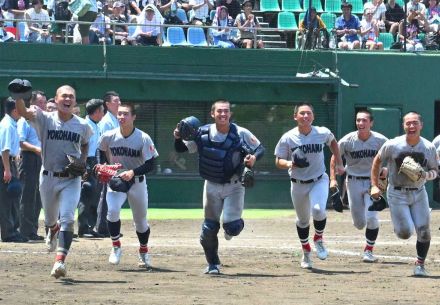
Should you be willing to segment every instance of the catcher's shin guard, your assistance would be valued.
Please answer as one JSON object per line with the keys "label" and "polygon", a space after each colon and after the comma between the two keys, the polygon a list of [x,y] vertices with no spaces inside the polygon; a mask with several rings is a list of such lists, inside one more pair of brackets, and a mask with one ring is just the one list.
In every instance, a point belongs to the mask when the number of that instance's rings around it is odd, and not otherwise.
{"label": "catcher's shin guard", "polygon": [[213,220],[205,219],[204,224],[203,222],[200,238],[200,242],[204,250],[206,259],[208,264],[219,265],[220,263],[218,252],[218,239],[217,235],[219,231],[220,227],[219,222]]}

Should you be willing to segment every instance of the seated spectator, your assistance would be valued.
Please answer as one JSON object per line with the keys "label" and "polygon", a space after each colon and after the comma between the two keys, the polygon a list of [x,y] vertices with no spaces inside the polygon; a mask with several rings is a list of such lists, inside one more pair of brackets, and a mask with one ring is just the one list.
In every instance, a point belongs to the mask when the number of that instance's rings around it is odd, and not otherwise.
{"label": "seated spectator", "polygon": [[163,25],[164,19],[158,10],[154,5],[148,4],[141,13],[138,18],[138,24],[135,31],[133,37],[135,37],[137,43],[146,46],[158,46],[162,44],[161,35],[161,29],[160,25]]}
{"label": "seated spectator", "polygon": [[[240,33],[240,38],[236,45],[242,48],[254,48],[254,40],[256,37],[257,29],[261,27],[256,17],[252,14],[252,10],[253,6],[251,0],[244,0],[242,5],[244,12],[236,16],[235,24],[238,28]],[[257,48],[264,48],[264,44],[262,40],[257,40],[256,42]]]}
{"label": "seated spectator", "polygon": [[177,10],[182,9],[178,7],[180,5],[178,1],[176,0],[160,0],[160,5],[158,6],[161,14],[163,16],[165,25],[166,24],[183,24],[182,20],[180,20],[177,16]]}
{"label": "seated spectator", "polygon": [[429,5],[427,9],[426,10],[426,16],[425,16],[428,23],[429,29],[432,32],[437,32],[439,31],[440,17],[440,9],[438,5],[438,0],[429,0]]}
{"label": "seated spectator", "polygon": [[411,11],[415,11],[424,15],[425,15],[426,7],[423,3],[420,2],[420,0],[412,0],[407,3],[407,13],[409,16],[410,12]]}
{"label": "seated spectator", "polygon": [[216,9],[216,13],[212,24],[213,28],[212,27],[211,33],[213,37],[213,44],[222,48],[235,48],[234,43],[230,39],[231,27],[233,27],[234,21],[231,16],[229,16],[228,12],[228,8],[225,6],[221,6]]}
{"label": "seated spectator", "polygon": [[207,21],[209,24],[210,20],[209,21],[210,16],[209,11],[215,8],[211,0],[190,0],[189,3],[191,9],[193,10],[194,14],[192,20],[191,18],[191,23],[195,25],[206,25]]}
{"label": "seated spectator", "polygon": [[0,7],[0,43],[3,42],[11,42],[15,40],[15,38],[13,34],[7,31],[6,30],[5,28],[3,19],[4,19],[3,13]]}
{"label": "seated spectator", "polygon": [[338,47],[345,50],[352,49],[360,49],[361,45],[359,39],[358,34],[360,34],[360,22],[357,16],[351,14],[352,4],[345,2],[341,5],[342,15],[336,19],[335,28],[336,26],[336,33],[338,37]]}
{"label": "seated spectator", "polygon": [[89,33],[89,38],[90,44],[97,44],[102,43],[111,44],[111,40],[109,36],[110,24],[110,18],[106,16],[102,13],[102,2],[99,1],[97,2],[98,14],[93,24],[91,25]]}
{"label": "seated spectator", "polygon": [[379,21],[373,19],[373,13],[372,9],[365,9],[364,13],[364,17],[361,23],[361,28],[362,44],[363,48],[370,50],[383,50],[383,43],[378,41],[379,31],[379,27],[378,25]]}
{"label": "seated spectator", "polygon": [[422,42],[419,36],[420,31],[420,27],[419,20],[415,18],[419,15],[416,11],[412,11],[410,15],[408,15],[407,20],[406,32],[404,28],[404,23],[402,22],[399,27],[399,37],[402,44],[405,42],[405,33],[406,35],[406,51],[423,51],[424,49]]}
{"label": "seated spectator", "polygon": [[49,15],[47,11],[43,9],[43,0],[32,0],[32,8],[28,9],[25,13],[25,20],[27,20],[27,25],[25,35],[27,37],[27,41],[31,42],[44,43],[51,43],[51,36],[49,32],[50,26],[50,20]]}
{"label": "seated spectator", "polygon": [[[4,19],[23,19],[25,11],[30,8],[30,4],[29,0],[4,0],[4,2],[0,0],[0,6],[1,6],[3,11]],[[1,4],[2,2],[3,4],[2,6]]]}
{"label": "seated spectator", "polygon": [[378,26],[380,30],[385,30],[385,17],[386,7],[382,0],[373,0],[371,1],[372,2],[368,1],[364,4],[364,13],[367,8],[373,12],[372,20],[376,20]]}
{"label": "seated spectator", "polygon": [[399,24],[405,17],[405,13],[403,9],[400,5],[396,3],[396,0],[388,0],[388,3],[386,4],[385,21],[385,28],[387,32],[391,33],[395,36],[398,32]]}
{"label": "seated spectator", "polygon": [[129,41],[128,26],[126,25],[127,21],[126,17],[123,13],[125,9],[125,5],[120,1],[116,1],[113,5],[112,13],[110,16],[111,27],[109,31],[111,37],[114,37],[115,41],[115,44],[120,45],[128,45]]}
{"label": "seated spectator", "polygon": [[306,11],[305,18],[299,22],[299,29],[300,33],[298,41],[302,47],[304,44],[304,49],[315,49],[321,40],[321,33],[323,34],[322,45],[323,48],[329,48],[329,34],[324,23],[321,18],[317,15],[316,8],[312,7]]}
{"label": "seated spectator", "polygon": [[241,13],[241,9],[240,4],[238,0],[218,0],[216,1],[216,5],[217,7],[221,6],[225,6],[228,10],[229,16],[231,16],[235,21],[236,16]]}

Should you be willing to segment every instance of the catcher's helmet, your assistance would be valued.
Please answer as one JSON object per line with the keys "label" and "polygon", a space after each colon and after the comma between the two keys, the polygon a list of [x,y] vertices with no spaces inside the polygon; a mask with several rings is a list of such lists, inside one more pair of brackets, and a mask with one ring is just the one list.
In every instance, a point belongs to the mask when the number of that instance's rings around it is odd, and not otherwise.
{"label": "catcher's helmet", "polygon": [[31,98],[32,94],[32,87],[31,83],[27,80],[23,79],[14,79],[9,83],[8,88],[11,97],[15,100],[19,99],[21,98],[25,100],[29,100]]}
{"label": "catcher's helmet", "polygon": [[198,130],[201,125],[200,121],[195,117],[194,116],[190,116],[181,120],[178,125],[178,127],[179,133],[182,139],[186,141],[191,141],[195,139],[197,135],[198,131]]}

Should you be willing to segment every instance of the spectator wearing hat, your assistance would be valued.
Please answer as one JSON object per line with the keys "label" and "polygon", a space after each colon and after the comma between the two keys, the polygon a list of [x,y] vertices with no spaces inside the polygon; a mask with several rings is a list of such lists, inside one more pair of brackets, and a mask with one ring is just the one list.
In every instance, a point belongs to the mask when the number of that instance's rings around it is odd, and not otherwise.
{"label": "spectator wearing hat", "polygon": [[[42,164],[41,153],[41,143],[34,127],[32,126],[22,117],[17,122],[17,128],[19,137],[20,155],[21,156],[18,168],[19,177],[23,188],[20,203],[20,233],[25,236],[30,240],[42,240],[45,238],[38,235],[38,222],[40,213],[42,206],[39,188],[39,177]],[[33,91],[30,104],[40,108],[41,110],[45,111],[47,102],[45,93],[41,91]]]}
{"label": "spectator wearing hat", "polygon": [[110,18],[104,15],[102,11],[103,7],[102,2],[97,1],[97,5],[98,13],[96,18],[93,24],[91,25],[89,33],[89,38],[90,44],[97,44],[102,43],[111,44],[111,40],[109,36],[110,24]]}
{"label": "spectator wearing hat", "polygon": [[325,49],[329,47],[329,35],[325,24],[322,20],[317,14],[315,6],[307,10],[304,19],[300,21],[299,26],[300,35],[299,40],[301,46],[304,42],[304,49],[316,49],[317,43],[322,31],[323,35],[322,45]]}
{"label": "spectator wearing hat", "polygon": [[32,0],[32,8],[28,9],[25,13],[25,20],[27,20],[27,26],[25,32],[26,37],[28,42],[47,43],[51,43],[51,36],[49,32],[50,26],[50,20],[48,12],[43,8],[43,0]]}
{"label": "spectator wearing hat", "polygon": [[361,27],[358,17],[352,14],[352,4],[345,2],[341,5],[342,15],[336,19],[335,28],[336,26],[336,33],[338,37],[338,47],[345,50],[352,49],[360,49],[361,45],[358,35],[360,32]]}
{"label": "spectator wearing hat", "polygon": [[228,8],[225,6],[221,6],[216,9],[216,13],[212,24],[213,28],[212,28],[211,32],[213,39],[213,44],[222,48],[235,48],[234,44],[231,40],[231,28],[233,27],[234,21],[231,16],[229,16],[228,12]]}
{"label": "spectator wearing hat", "polygon": [[92,99],[87,102],[85,107],[86,109],[87,115],[85,119],[92,130],[93,134],[89,140],[87,162],[87,173],[83,178],[81,186],[81,191],[80,200],[78,206],[78,236],[81,238],[101,238],[105,237],[93,230],[97,220],[97,208],[100,197],[100,193],[102,188],[99,184],[96,178],[92,173],[94,167],[97,163],[97,149],[98,141],[101,135],[98,124],[102,119],[104,115],[104,102],[100,99]]}
{"label": "spectator wearing hat", "polygon": [[5,111],[5,115],[0,123],[0,149],[1,153],[0,172],[0,232],[1,238],[3,242],[26,242],[29,240],[18,231],[19,226],[18,211],[19,199],[21,192],[21,188],[18,179],[18,173],[15,160],[19,152],[19,140],[17,130],[17,121],[20,117],[15,106],[15,100],[8,98],[5,102],[4,107]]}
{"label": "spectator wearing hat", "polygon": [[111,13],[110,20],[112,25],[109,31],[110,35],[115,38],[115,43],[119,45],[129,45],[129,39],[128,28],[126,24],[127,20],[124,14],[125,9],[125,5],[119,1],[115,1],[113,5],[112,15]]}
{"label": "spectator wearing hat", "polygon": [[[236,18],[235,23],[238,28],[240,32],[240,39],[236,46],[243,48],[254,48],[254,39],[256,39],[256,32],[260,25],[257,19],[252,12],[253,5],[251,0],[245,0],[242,4],[243,10],[244,12],[239,14]],[[262,40],[256,40],[256,44],[257,48],[264,48],[264,44]]]}
{"label": "spectator wearing hat", "polygon": [[212,0],[190,0],[189,3],[190,7],[194,12],[194,16],[191,21],[192,24],[197,25],[205,25],[208,20],[209,22],[209,16],[210,18],[209,11],[215,8],[214,7]]}
{"label": "spectator wearing hat", "polygon": [[161,28],[160,26],[164,23],[164,19],[161,15],[157,8],[153,4],[148,4],[141,13],[138,18],[138,24],[136,28],[135,32],[133,36],[136,38],[136,42],[142,45],[147,46],[158,46],[162,44],[161,37]]}

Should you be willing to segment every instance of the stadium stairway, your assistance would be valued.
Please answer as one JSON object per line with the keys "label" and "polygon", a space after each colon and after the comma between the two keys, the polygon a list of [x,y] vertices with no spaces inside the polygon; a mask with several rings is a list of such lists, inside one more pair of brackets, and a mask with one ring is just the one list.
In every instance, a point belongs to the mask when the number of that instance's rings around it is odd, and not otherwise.
{"label": "stadium stairway", "polygon": [[[265,48],[287,48],[287,46],[286,41],[283,40],[279,31],[275,30],[264,30],[259,32],[259,33],[256,38],[263,40]],[[267,28],[269,28],[269,23],[264,21],[262,16],[257,16],[259,22],[262,29]]]}

